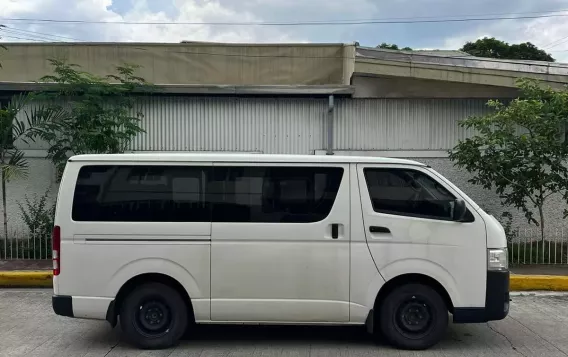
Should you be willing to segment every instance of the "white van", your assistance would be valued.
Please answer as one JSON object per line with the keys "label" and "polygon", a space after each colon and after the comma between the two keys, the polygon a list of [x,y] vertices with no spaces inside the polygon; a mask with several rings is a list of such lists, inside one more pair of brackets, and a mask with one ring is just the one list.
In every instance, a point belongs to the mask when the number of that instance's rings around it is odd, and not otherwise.
{"label": "white van", "polygon": [[444,337],[450,313],[455,323],[477,323],[506,318],[509,307],[509,276],[505,233],[501,225],[450,182],[425,164],[405,160],[367,157],[295,156],[252,154],[153,154],[82,155],[70,158],[64,172],[58,196],[53,239],[54,286],[53,309],[57,315],[89,319],[106,319],[114,327],[119,320],[126,340],[142,348],[165,348],[175,344],[191,323],[366,325],[371,332],[379,332],[392,344],[403,349],[426,349]]}

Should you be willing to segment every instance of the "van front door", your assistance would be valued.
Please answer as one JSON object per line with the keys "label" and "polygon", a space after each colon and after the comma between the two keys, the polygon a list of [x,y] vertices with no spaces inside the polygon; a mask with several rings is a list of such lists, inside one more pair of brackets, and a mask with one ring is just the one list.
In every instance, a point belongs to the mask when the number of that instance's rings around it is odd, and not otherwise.
{"label": "van front door", "polygon": [[464,220],[459,222],[453,219],[453,209],[456,199],[461,199],[458,193],[442,181],[434,171],[421,166],[385,165],[368,165],[358,164],[358,175],[366,238],[369,248],[379,271],[386,281],[404,274],[420,274],[435,279],[444,287],[452,299],[455,307],[481,307],[485,306],[486,262],[486,240],[485,225],[481,217],[471,205],[467,204],[468,211]]}
{"label": "van front door", "polygon": [[212,220],[211,273],[211,315],[213,321],[300,322],[349,322],[349,165],[333,165],[325,166],[281,164],[225,165],[215,164],[213,175],[208,184],[208,196],[213,205]]}

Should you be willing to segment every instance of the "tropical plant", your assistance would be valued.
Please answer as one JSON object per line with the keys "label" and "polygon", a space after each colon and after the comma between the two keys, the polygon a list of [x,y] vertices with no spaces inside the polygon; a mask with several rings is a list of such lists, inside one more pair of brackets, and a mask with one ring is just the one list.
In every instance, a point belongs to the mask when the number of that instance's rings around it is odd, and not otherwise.
{"label": "tropical plant", "polygon": [[24,152],[17,148],[15,144],[22,143],[28,144],[30,141],[34,141],[38,134],[38,128],[51,119],[52,114],[51,110],[40,106],[28,107],[32,100],[34,94],[20,94],[15,96],[4,106],[0,110],[0,168],[2,199],[4,233],[4,237],[8,237],[7,204],[7,183],[14,179],[27,177],[28,171],[28,163],[24,156]]}
{"label": "tropical plant", "polygon": [[49,203],[49,188],[43,195],[39,196],[35,195],[31,200],[26,194],[24,197],[24,202],[18,202],[21,217],[28,230],[29,237],[33,239],[39,238],[40,239],[45,239],[50,237],[53,227],[55,211],[55,205]]}
{"label": "tropical plant", "polygon": [[69,156],[76,154],[99,153],[120,153],[125,151],[134,137],[144,131],[140,126],[140,121],[143,116],[141,112],[136,110],[133,114],[136,98],[132,95],[139,91],[148,92],[154,88],[142,78],[134,75],[137,66],[131,65],[117,66],[115,74],[104,77],[100,77],[80,70],[79,66],[62,61],[51,59],[51,63],[54,68],[54,74],[41,78],[42,82],[54,83],[56,87],[40,94],[50,102],[50,108],[60,114],[56,120],[52,120],[42,127],[42,138],[51,145],[48,151],[48,157],[56,166],[60,175]]}
{"label": "tropical plant", "polygon": [[[460,126],[477,133],[471,137],[460,141],[450,153],[449,157],[458,168],[464,168],[472,174],[469,182],[480,185],[499,194],[503,205],[512,206],[522,211],[529,223],[540,227],[541,239],[545,239],[545,220],[543,207],[548,197],[554,194],[561,194],[568,198],[568,169],[566,165],[568,158],[568,144],[566,140],[566,130],[568,122],[568,91],[541,86],[538,81],[523,79],[518,82],[521,96],[507,104],[494,100],[488,101],[488,106],[493,109],[488,115],[467,118],[460,122]],[[534,214],[535,209],[539,214]]]}

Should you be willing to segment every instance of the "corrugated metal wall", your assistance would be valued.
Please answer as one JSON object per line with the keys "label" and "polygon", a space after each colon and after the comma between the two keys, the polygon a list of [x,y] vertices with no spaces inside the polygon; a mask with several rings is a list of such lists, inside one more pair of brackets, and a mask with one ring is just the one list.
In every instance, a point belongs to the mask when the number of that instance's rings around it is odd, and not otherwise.
{"label": "corrugated metal wall", "polygon": [[458,126],[458,121],[472,115],[487,113],[486,100],[476,99],[467,100],[461,99],[354,99],[339,102],[336,113],[334,147],[339,150],[443,150],[452,148],[458,140],[469,136],[474,132],[465,130]]}
{"label": "corrugated metal wall", "polygon": [[[132,142],[131,149],[137,151],[233,151],[300,154],[313,154],[315,150],[325,149],[327,137],[326,131],[327,99],[262,98],[178,97],[154,97],[138,103],[138,108],[144,115],[141,126],[147,131]],[[486,100],[478,99],[466,100],[458,99],[337,99],[334,121],[334,150],[446,150],[454,146],[457,140],[472,134],[457,126],[458,120],[468,116],[487,112]],[[47,149],[47,144],[39,141],[28,146],[22,144],[21,148]]]}
{"label": "corrugated metal wall", "polygon": [[132,144],[132,150],[143,151],[237,151],[272,153],[309,154],[324,146],[324,124],[327,108],[327,99],[251,98],[196,98],[178,97],[176,98],[153,98],[144,103],[140,103],[140,111],[145,114],[141,124],[147,132],[138,136]]}
{"label": "corrugated metal wall", "polygon": [[[327,99],[255,98],[154,98],[139,105],[145,116],[142,122],[146,132],[138,137],[132,144],[132,150],[149,151],[159,150],[170,151],[259,151],[265,153],[311,154],[326,147],[326,125]],[[464,138],[472,134],[458,127],[457,121],[472,115],[487,113],[484,99],[341,99],[336,102],[334,141],[334,148],[338,150],[443,150],[452,148],[458,139]]]}

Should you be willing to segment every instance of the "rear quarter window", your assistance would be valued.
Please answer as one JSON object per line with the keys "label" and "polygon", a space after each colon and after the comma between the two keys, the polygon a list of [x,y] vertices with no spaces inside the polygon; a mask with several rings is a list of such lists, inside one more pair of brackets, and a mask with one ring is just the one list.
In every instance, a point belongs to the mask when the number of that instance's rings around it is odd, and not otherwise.
{"label": "rear quarter window", "polygon": [[80,169],[74,193],[72,216],[73,220],[78,221],[134,222],[141,221],[166,222],[208,222],[210,218],[210,208],[204,197],[204,189],[206,173],[209,168],[205,167],[175,166],[85,166]]}

